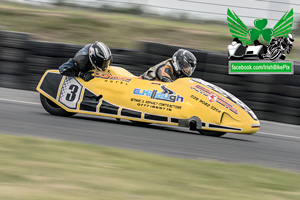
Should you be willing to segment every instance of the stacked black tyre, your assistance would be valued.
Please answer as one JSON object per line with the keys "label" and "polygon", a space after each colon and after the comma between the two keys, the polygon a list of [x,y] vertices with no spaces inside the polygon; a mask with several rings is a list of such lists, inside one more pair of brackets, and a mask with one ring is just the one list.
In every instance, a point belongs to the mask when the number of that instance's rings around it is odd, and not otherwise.
{"label": "stacked black tyre", "polygon": [[0,31],[0,87],[3,87],[19,89],[26,89],[27,72],[26,59],[28,55],[28,42],[31,36],[30,34],[16,32],[6,31]]}
{"label": "stacked black tyre", "polygon": [[57,43],[41,41],[32,40],[28,42],[29,47],[29,54],[27,58],[28,77],[27,88],[34,91],[38,83],[44,72],[49,69],[57,69],[62,64],[66,62],[76,54],[83,46],[81,45],[66,44],[62,43]]}

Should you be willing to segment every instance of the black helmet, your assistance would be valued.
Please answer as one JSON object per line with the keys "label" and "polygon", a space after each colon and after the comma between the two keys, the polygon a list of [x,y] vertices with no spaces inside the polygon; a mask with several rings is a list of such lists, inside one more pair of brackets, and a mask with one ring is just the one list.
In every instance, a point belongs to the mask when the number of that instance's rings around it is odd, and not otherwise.
{"label": "black helmet", "polygon": [[175,52],[172,58],[173,62],[173,65],[177,74],[180,75],[191,76],[194,71],[196,67],[197,61],[196,57],[189,51],[184,49],[180,49],[176,52]]}
{"label": "black helmet", "polygon": [[110,50],[108,46],[101,42],[96,41],[90,46],[89,51],[89,58],[91,63],[94,68],[100,71],[104,71],[106,70],[108,66],[110,66],[112,59],[112,55]]}
{"label": "black helmet", "polygon": [[295,39],[293,34],[291,33],[290,32],[287,36],[287,39],[290,44],[292,44],[294,42],[294,38]]}

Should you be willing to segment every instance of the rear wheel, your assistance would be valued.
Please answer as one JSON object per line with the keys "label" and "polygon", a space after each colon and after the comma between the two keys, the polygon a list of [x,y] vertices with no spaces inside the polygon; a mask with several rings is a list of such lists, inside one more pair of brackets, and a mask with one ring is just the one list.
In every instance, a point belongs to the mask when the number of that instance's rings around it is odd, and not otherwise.
{"label": "rear wheel", "polygon": [[224,135],[225,134],[227,133],[225,132],[212,131],[206,130],[199,130],[199,133],[202,135],[216,137],[220,137]]}
{"label": "rear wheel", "polygon": [[53,115],[62,116],[72,116],[76,114],[77,113],[71,113],[66,111],[50,100],[43,95],[41,93],[40,96],[41,103],[44,109],[49,113]]}
{"label": "rear wheel", "polygon": [[264,59],[264,55],[261,51],[258,55],[259,59]]}

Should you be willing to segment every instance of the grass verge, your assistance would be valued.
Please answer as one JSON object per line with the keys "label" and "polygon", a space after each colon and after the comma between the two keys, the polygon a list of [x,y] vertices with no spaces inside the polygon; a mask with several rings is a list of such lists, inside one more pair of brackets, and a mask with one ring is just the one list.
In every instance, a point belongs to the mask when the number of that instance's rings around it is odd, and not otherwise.
{"label": "grass verge", "polygon": [[1,134],[0,139],[0,199],[13,200],[19,199],[26,200],[44,200],[61,199],[65,200],[94,199],[129,199],[141,199],[154,200],[167,199],[178,200],[187,199],[191,200],[195,199],[246,200],[268,200],[299,199],[300,193],[300,174],[272,169],[238,164],[227,164],[223,163],[172,158],[150,154],[90,145],[42,139]]}

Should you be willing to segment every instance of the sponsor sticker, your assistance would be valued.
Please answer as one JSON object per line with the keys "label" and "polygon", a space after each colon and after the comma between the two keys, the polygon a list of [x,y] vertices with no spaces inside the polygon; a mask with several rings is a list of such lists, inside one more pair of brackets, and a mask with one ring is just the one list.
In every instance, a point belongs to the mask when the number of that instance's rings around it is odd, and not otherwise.
{"label": "sponsor sticker", "polygon": [[198,85],[192,85],[191,88],[192,89],[208,97],[209,102],[214,103],[216,102],[220,104],[225,107],[231,111],[236,114],[238,114],[238,110],[234,108],[234,104],[222,97],[218,95],[212,91],[202,86],[197,84]]}
{"label": "sponsor sticker", "polygon": [[128,77],[118,76],[112,75],[109,73],[105,73],[95,72],[94,75],[94,77],[104,79],[110,80],[121,81],[130,82],[132,79]]}
{"label": "sponsor sticker", "polygon": [[[192,78],[193,81],[200,84],[205,86],[227,98],[231,101],[233,102],[247,112],[254,120],[258,120],[258,119],[252,110],[240,100],[236,97],[228,92],[215,85],[198,78]],[[204,88],[204,91],[209,89]],[[219,100],[216,101],[219,103]],[[196,86],[191,86],[194,87]],[[217,96],[219,96],[218,94]],[[232,112],[234,112],[233,110]]]}
{"label": "sponsor sticker", "polygon": [[146,96],[150,98],[151,99],[159,100],[163,101],[174,102],[184,102],[184,97],[167,88],[165,85],[163,85],[159,87],[161,87],[162,91],[154,90],[150,90],[138,88],[136,88],[133,90],[133,94],[135,95],[142,96]]}

